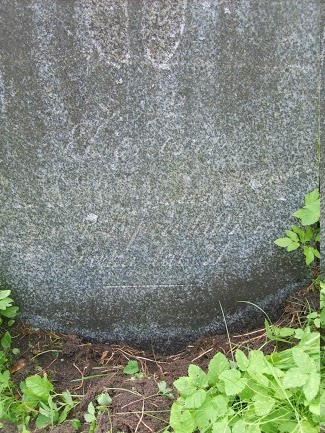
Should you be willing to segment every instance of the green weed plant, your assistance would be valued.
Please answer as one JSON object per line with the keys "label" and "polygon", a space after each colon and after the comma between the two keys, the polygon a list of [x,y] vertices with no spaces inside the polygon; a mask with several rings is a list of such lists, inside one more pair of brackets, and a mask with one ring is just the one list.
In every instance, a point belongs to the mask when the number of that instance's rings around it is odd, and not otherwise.
{"label": "green weed plant", "polygon": [[127,364],[123,370],[123,373],[130,375],[133,379],[137,379],[143,377],[143,373],[141,373],[139,369],[139,365],[137,361],[135,360],[129,360]]}
{"label": "green weed plant", "polygon": [[85,421],[89,424],[89,433],[95,433],[97,429],[98,425],[98,417],[104,414],[109,414],[109,407],[112,403],[112,399],[107,391],[101,394],[96,396],[96,406],[92,402],[88,403],[87,412],[84,416]]}
{"label": "green weed plant", "polygon": [[[36,428],[39,428],[63,423],[71,410],[78,403],[68,390],[60,394],[56,393],[52,384],[46,376],[34,375],[28,377],[20,384],[19,389],[12,380],[10,370],[10,366],[13,356],[18,354],[17,349],[12,349],[12,338],[9,331],[5,331],[1,339],[0,358],[0,428],[4,427],[4,422],[10,422],[16,424],[19,431],[23,433],[29,433],[28,426],[33,420]],[[0,321],[1,325],[12,326],[18,311],[18,307],[13,305],[13,300],[10,298],[11,290],[0,290]]]}
{"label": "green weed plant", "polygon": [[[290,337],[290,341],[295,340],[296,344],[291,348],[268,355],[259,350],[250,350],[247,355],[238,348],[235,353],[235,362],[230,361],[221,353],[217,353],[210,362],[207,373],[194,364],[189,365],[188,376],[177,379],[174,384],[180,395],[172,407],[170,417],[170,426],[175,433],[318,433],[320,421],[320,379],[319,348],[320,334],[309,325],[304,329],[282,330],[281,341],[285,340],[286,332]],[[280,332],[272,328],[268,324],[268,331],[274,340]]]}
{"label": "green weed plant", "polygon": [[325,337],[324,333],[325,325],[325,280],[321,280],[320,285],[320,317],[321,339],[320,364],[321,375],[320,396],[320,403],[321,423],[320,423],[323,433],[325,430],[325,352],[324,348],[325,344]]}
{"label": "green weed plant", "polygon": [[317,246],[320,241],[320,230],[319,226],[320,216],[320,197],[319,190],[315,188],[315,190],[305,195],[305,205],[300,209],[293,213],[293,216],[300,220],[300,226],[296,225],[291,225],[291,230],[286,230],[285,232],[286,236],[275,240],[275,244],[283,248],[285,248],[290,252],[299,249],[303,251],[306,263],[309,266],[315,259],[320,259],[320,253]]}

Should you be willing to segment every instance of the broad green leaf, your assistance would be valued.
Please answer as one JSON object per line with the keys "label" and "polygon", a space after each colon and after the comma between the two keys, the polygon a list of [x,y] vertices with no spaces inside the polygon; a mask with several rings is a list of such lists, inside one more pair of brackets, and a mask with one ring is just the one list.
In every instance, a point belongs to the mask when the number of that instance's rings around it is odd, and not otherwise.
{"label": "broad green leaf", "polygon": [[253,396],[256,395],[267,397],[269,396],[269,389],[256,381],[254,377],[254,379],[248,378],[247,387],[248,388],[252,391],[253,391]]}
{"label": "broad green leaf", "polygon": [[58,421],[56,422],[59,424],[63,423],[66,419],[71,409],[72,408],[68,405],[66,406],[65,406],[59,417]]}
{"label": "broad green leaf", "polygon": [[11,344],[11,336],[9,332],[7,330],[1,340],[1,345],[4,350],[8,350],[10,348]]}
{"label": "broad green leaf", "polygon": [[5,310],[0,312],[1,315],[7,318],[15,318],[19,309],[19,307],[15,306],[10,306]]}
{"label": "broad green leaf", "polygon": [[299,240],[298,236],[294,231],[286,230],[285,229],[285,233],[289,239],[290,237],[290,239],[295,242],[299,242]]}
{"label": "broad green leaf", "polygon": [[278,426],[279,432],[282,433],[295,433],[297,430],[297,421],[288,421],[284,422],[281,422]]}
{"label": "broad green leaf", "polygon": [[[1,300],[0,301],[0,310],[4,310],[5,310],[10,307],[13,301],[9,298],[5,298]],[[4,313],[1,311],[1,315],[2,314]]]}
{"label": "broad green leaf", "polygon": [[209,364],[208,369],[208,380],[210,385],[214,385],[218,382],[220,374],[224,371],[230,369],[230,365],[228,359],[222,353],[218,352],[212,359]]}
{"label": "broad green leaf", "polygon": [[191,409],[195,409],[200,407],[203,403],[205,399],[207,394],[205,390],[201,389],[199,389],[192,394],[186,398],[185,403],[185,408]]}
{"label": "broad green leaf", "polygon": [[293,328],[290,328],[286,327],[284,328],[277,328],[279,329],[279,333],[278,334],[282,337],[286,337],[294,335],[295,331]]}
{"label": "broad green leaf", "polygon": [[312,263],[314,259],[314,254],[311,248],[307,246],[304,246],[304,253],[306,260],[306,264],[308,265]]}
{"label": "broad green leaf", "polygon": [[167,385],[165,381],[161,381],[157,383],[158,388],[159,392],[164,393],[165,393],[168,388],[167,389]]}
{"label": "broad green leaf", "polygon": [[43,415],[48,418],[51,422],[52,423],[58,419],[58,409],[55,403],[53,408],[53,401],[52,404],[50,405],[48,405],[43,402],[40,403],[39,413]]}
{"label": "broad green leaf", "polygon": [[292,244],[293,241],[289,238],[287,237],[283,237],[285,238],[279,238],[274,241],[275,244],[281,247],[287,248],[290,244]]}
{"label": "broad green leaf", "polygon": [[285,375],[283,379],[283,384],[284,388],[294,388],[303,386],[307,381],[308,379],[308,374],[305,373],[300,370],[300,368],[293,367],[288,370]]}
{"label": "broad green leaf", "polygon": [[[295,390],[294,388],[293,391],[293,392],[288,389],[284,389],[284,388],[279,386],[276,380],[273,381],[275,390],[273,394],[273,397],[277,400],[286,400],[286,401],[291,397]],[[282,371],[282,375],[284,376],[284,374]]]}
{"label": "broad green leaf", "polygon": [[302,218],[304,214],[304,210],[302,209],[300,209],[298,210],[291,215],[295,216],[295,217],[300,219]]}
{"label": "broad green leaf", "polygon": [[217,413],[211,401],[211,399],[207,398],[203,404],[200,408],[195,411],[195,418],[198,428],[200,431],[204,431],[212,425],[217,418]]}
{"label": "broad green leaf", "polygon": [[267,333],[267,337],[272,340],[278,341],[282,341],[286,342],[288,341],[283,339],[286,338],[295,334],[295,330],[296,329],[284,327],[286,328],[281,328],[274,326],[270,327],[267,321],[265,319],[265,325]]}
{"label": "broad green leaf", "polygon": [[[317,217],[317,219],[313,222],[317,222],[320,218],[320,199],[319,199],[305,206],[304,209],[306,209],[314,214],[315,218]],[[309,223],[309,225],[313,224],[314,223]]]}
{"label": "broad green leaf", "polygon": [[235,369],[230,369],[232,370],[227,370],[222,372],[220,375],[220,380],[224,381],[225,387],[225,391],[228,396],[233,395],[235,395],[241,392],[245,387],[247,383],[247,379],[241,378],[241,372]]}
{"label": "broad green leaf", "polygon": [[311,247],[311,249],[314,255],[319,259],[320,259],[320,252],[315,248]]}
{"label": "broad green leaf", "polygon": [[188,369],[188,376],[193,380],[197,387],[202,388],[207,386],[208,385],[208,381],[206,373],[199,367],[197,365],[191,364],[190,365]]}
{"label": "broad green leaf", "polygon": [[62,392],[62,397],[65,403],[71,406],[72,408],[74,405],[74,404],[70,391],[66,390],[67,391]]}
{"label": "broad green leaf", "polygon": [[223,418],[223,419],[215,421],[213,425],[212,432],[213,433],[231,433],[231,430],[228,424],[228,418]]}
{"label": "broad green leaf", "polygon": [[310,373],[316,369],[315,363],[313,361],[308,354],[304,352],[305,351],[297,347],[294,347],[291,351],[293,359],[295,363],[302,373]]}
{"label": "broad green leaf", "polygon": [[308,401],[311,401],[318,395],[320,383],[320,376],[316,371],[312,371],[309,375],[307,382],[304,384],[303,389],[305,396]]}
{"label": "broad green leaf", "polygon": [[[52,396],[50,394],[48,397],[48,407],[51,407],[49,408],[55,411],[59,411],[58,410],[56,403],[53,400]],[[41,402],[41,406],[45,406],[44,403]]]}
{"label": "broad green leaf", "polygon": [[[270,385],[270,381],[269,380],[265,375],[260,372],[255,372],[250,369],[248,369],[247,372],[251,378],[255,381],[255,383],[260,385],[265,388],[266,388]],[[270,374],[270,370],[269,368],[265,368],[265,374]]]}
{"label": "broad green leaf", "polygon": [[256,415],[262,417],[268,415],[272,410],[275,404],[275,400],[269,397],[269,398],[262,397],[256,396],[256,400],[254,404],[254,407]]}
{"label": "broad green leaf", "polygon": [[76,430],[79,430],[81,427],[81,421],[78,419],[73,419],[71,422],[72,427]]}
{"label": "broad green leaf", "polygon": [[319,199],[320,195],[318,188],[316,188],[311,192],[306,194],[305,197],[305,204],[308,205],[312,204],[313,203]]}
{"label": "broad green leaf", "polygon": [[300,241],[304,243],[305,239],[305,231],[299,227],[295,225],[290,226],[292,227],[292,231],[296,233],[296,235],[297,233],[300,239]]}
{"label": "broad green leaf", "polygon": [[36,427],[39,428],[43,427],[48,424],[50,424],[51,420],[50,418],[42,414],[39,414],[36,419]]}
{"label": "broad green leaf", "polygon": [[320,334],[318,331],[312,332],[311,333],[310,326],[307,326],[306,328],[302,330],[302,334],[298,334],[298,328],[296,331],[296,338],[298,338],[298,335],[301,335],[301,340],[299,343],[299,347],[304,347],[306,344],[310,346],[312,344],[313,349],[318,349],[319,345],[320,338]]}
{"label": "broad green leaf", "polygon": [[136,360],[130,360],[126,366],[123,370],[123,371],[125,374],[129,374],[131,375],[135,374],[139,372],[139,368],[138,363]]}
{"label": "broad green leaf", "polygon": [[92,414],[88,413],[86,413],[85,415],[84,413],[84,418],[86,422],[91,423],[94,421],[96,421],[96,416]]}
{"label": "broad green leaf", "polygon": [[247,429],[246,431],[246,426],[245,422],[241,419],[234,424],[232,428],[232,433],[250,433]]}
{"label": "broad green leaf", "polygon": [[299,340],[302,340],[303,336],[304,338],[304,334],[305,334],[303,329],[299,328],[298,328],[296,329],[295,330],[295,338]]}
{"label": "broad green leaf", "polygon": [[[267,424],[269,428],[272,424],[276,427],[281,423],[287,420],[293,419],[292,418],[292,407],[286,404],[282,404],[280,408],[278,408],[278,410],[275,406],[273,409],[267,416],[263,417],[263,421],[261,429],[264,433],[264,429],[267,421]],[[277,432],[277,428],[273,429]],[[278,404],[277,407],[279,407]]]}
{"label": "broad green leaf", "polygon": [[[10,374],[9,370],[6,370],[1,373],[0,374],[0,389],[4,390],[10,387]],[[1,402],[1,398],[0,400]]]}
{"label": "broad green leaf", "polygon": [[318,398],[314,400],[309,403],[309,408],[310,412],[311,412],[316,415],[320,416],[320,399],[318,396]]}
{"label": "broad green leaf", "polygon": [[[248,378],[247,382],[247,386],[245,387],[243,391],[242,391],[238,394],[241,400],[244,401],[248,401],[252,399],[254,395],[254,391],[251,389],[251,385],[252,380]],[[254,382],[255,384],[255,381]]]}
{"label": "broad green leaf", "polygon": [[263,373],[264,370],[267,365],[267,364],[264,353],[262,351],[258,350],[251,350],[248,355],[249,363],[248,372],[261,373]]}
{"label": "broad green leaf", "polygon": [[249,363],[248,359],[244,353],[239,349],[237,349],[235,354],[235,358],[239,369],[243,371],[246,371],[248,367]]}
{"label": "broad green leaf", "polygon": [[95,415],[95,408],[92,402],[91,401],[88,405],[87,409],[89,414],[94,415]]}
{"label": "broad green leaf", "polygon": [[112,403],[112,399],[108,393],[106,392],[104,393],[102,393],[96,397],[98,404],[102,406],[108,406]]}
{"label": "broad green leaf", "polygon": [[182,432],[187,433],[192,433],[196,428],[196,423],[191,412],[187,411],[183,413],[182,414],[179,421],[180,421],[183,430],[182,431]]}
{"label": "broad green leaf", "polygon": [[311,313],[307,314],[307,319],[316,319],[318,316],[318,312],[316,311],[312,311]]}
{"label": "broad green leaf", "polygon": [[212,402],[214,406],[218,417],[222,417],[223,416],[227,413],[228,409],[228,402],[229,402],[228,398],[222,395],[218,395],[212,399]]}
{"label": "broad green leaf", "polygon": [[302,420],[300,424],[300,428],[297,431],[300,433],[319,433],[319,426],[314,426],[310,424],[307,420]]}
{"label": "broad green leaf", "polygon": [[313,224],[319,221],[320,217],[320,201],[319,199],[305,206],[294,213],[293,216],[294,216],[300,219],[303,226],[308,226]]}
{"label": "broad green leaf", "polygon": [[26,391],[33,394],[34,396],[40,398],[38,399],[43,400],[47,401],[50,392],[53,391],[53,386],[49,380],[48,380],[46,375],[42,377],[38,375],[33,375],[35,376],[30,376],[26,378],[25,382],[26,386]]}
{"label": "broad green leaf", "polygon": [[300,247],[300,244],[297,242],[293,242],[287,247],[287,251],[290,252],[296,250]]}
{"label": "broad green leaf", "polygon": [[[8,298],[11,293],[11,290],[0,290],[0,300],[5,299],[3,298]],[[13,302],[11,298],[10,300],[12,302]]]}
{"label": "broad green leaf", "polygon": [[193,433],[196,428],[196,423],[192,413],[188,410],[182,410],[181,406],[177,402],[172,405],[170,416],[170,425],[173,429],[175,433]]}
{"label": "broad green leaf", "polygon": [[158,389],[158,394],[174,400],[174,397],[173,392],[171,388],[167,387],[167,385],[165,381],[162,381],[157,383]]}
{"label": "broad green leaf", "polygon": [[16,347],[15,346],[12,350],[11,349],[12,353],[16,356],[20,354],[20,349],[19,349]]}
{"label": "broad green leaf", "polygon": [[197,388],[193,382],[193,380],[187,377],[181,377],[175,381],[174,384],[175,388],[179,391],[181,395],[186,397],[189,396],[195,392]]}

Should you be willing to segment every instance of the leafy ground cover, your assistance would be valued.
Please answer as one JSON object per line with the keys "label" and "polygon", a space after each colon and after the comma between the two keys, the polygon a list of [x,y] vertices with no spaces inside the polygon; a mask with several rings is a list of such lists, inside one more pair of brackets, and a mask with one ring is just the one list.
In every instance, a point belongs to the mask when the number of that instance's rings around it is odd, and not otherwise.
{"label": "leafy ground cover", "polygon": [[[272,328],[264,327],[235,335],[219,335],[201,339],[185,348],[182,352],[169,356],[159,356],[154,353],[139,351],[124,345],[112,345],[87,342],[74,335],[65,335],[37,330],[22,324],[15,324],[10,330],[11,339],[5,338],[2,342],[11,352],[7,355],[12,357],[9,370],[12,402],[23,401],[31,411],[27,411],[28,431],[38,433],[96,433],[120,432],[129,433],[164,432],[171,425],[168,431],[189,433],[198,427],[201,431],[231,431],[222,428],[222,417],[218,429],[210,430],[207,421],[211,423],[214,415],[209,416],[208,401],[217,397],[219,410],[232,420],[232,433],[246,432],[236,413],[236,408],[241,412],[246,411],[254,427],[256,419],[270,420],[270,414],[276,414],[274,423],[281,427],[281,417],[285,411],[293,415],[293,419],[287,419],[287,426],[295,421],[295,412],[290,406],[290,398],[278,399],[281,393],[299,398],[301,408],[304,412],[300,432],[312,433],[316,430],[309,426],[317,416],[317,380],[314,374],[317,361],[313,346],[310,351],[306,350],[306,341],[311,341],[319,324],[320,317],[312,311],[319,310],[319,292],[305,289],[290,296],[281,316]],[[286,384],[282,390],[272,375],[261,371],[252,371],[251,364],[265,370],[265,359],[270,360],[275,370],[285,363]],[[6,433],[18,432],[17,426],[9,419],[3,421],[2,431]],[[201,420],[192,416],[200,407],[207,408]],[[248,404],[236,403],[245,391]],[[272,389],[271,404],[266,402],[266,390]],[[295,339],[298,346],[293,350],[288,340]],[[293,329],[308,327],[307,335]],[[221,367],[219,382],[212,378]],[[249,395],[249,389],[256,386],[258,393]],[[194,390],[186,387],[194,379]],[[269,431],[277,432],[275,425],[271,424]],[[300,370],[299,358],[303,360],[304,367]],[[252,363],[252,357],[258,358],[259,363]],[[251,377],[259,379],[254,385]],[[249,382],[251,387],[243,390]],[[3,328],[1,335],[7,335]],[[280,356],[271,353],[282,352]],[[0,383],[6,382],[2,376]],[[253,426],[249,432],[255,431]]]}
{"label": "leafy ground cover", "polygon": [[318,247],[320,240],[320,196],[319,189],[315,189],[315,190],[305,195],[304,206],[291,215],[300,221],[300,226],[293,224],[290,229],[285,231],[286,236],[275,240],[275,244],[283,248],[286,248],[289,253],[301,248],[305,256],[306,265],[309,266],[316,259],[320,259],[320,252]]}

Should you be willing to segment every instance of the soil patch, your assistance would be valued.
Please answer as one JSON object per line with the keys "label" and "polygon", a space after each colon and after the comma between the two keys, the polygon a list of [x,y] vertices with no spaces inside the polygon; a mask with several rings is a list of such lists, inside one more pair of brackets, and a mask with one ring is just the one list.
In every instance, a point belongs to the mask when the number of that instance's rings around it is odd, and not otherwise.
{"label": "soil patch", "polygon": [[[75,335],[66,335],[34,329],[25,324],[19,324],[12,330],[13,346],[20,348],[20,354],[15,361],[12,370],[14,380],[18,383],[30,374],[47,374],[59,393],[68,388],[72,394],[78,396],[80,401],[69,417],[80,419],[81,427],[78,432],[89,433],[90,425],[85,422],[84,416],[90,402],[96,403],[96,396],[106,391],[112,398],[112,403],[109,407],[109,412],[103,412],[97,419],[97,433],[162,433],[168,424],[170,408],[174,400],[158,394],[158,383],[164,380],[176,398],[177,394],[172,382],[181,376],[186,375],[189,364],[194,363],[206,371],[211,358],[219,351],[230,357],[235,348],[248,349],[262,349],[266,353],[271,353],[275,347],[273,342],[267,342],[264,328],[232,335],[229,342],[227,335],[216,335],[196,341],[177,354],[166,356],[159,356],[154,353],[141,351],[125,345],[113,345],[86,341]],[[303,326],[304,317],[313,309],[319,310],[319,292],[309,292],[306,288],[290,295],[281,316],[275,323],[279,326],[288,326],[292,327]],[[32,433],[75,433],[70,421],[66,421],[63,425],[45,429],[34,429]],[[123,370],[129,360],[137,360],[142,377],[135,378],[125,374]],[[16,433],[15,427],[6,425],[2,431],[6,433]]]}

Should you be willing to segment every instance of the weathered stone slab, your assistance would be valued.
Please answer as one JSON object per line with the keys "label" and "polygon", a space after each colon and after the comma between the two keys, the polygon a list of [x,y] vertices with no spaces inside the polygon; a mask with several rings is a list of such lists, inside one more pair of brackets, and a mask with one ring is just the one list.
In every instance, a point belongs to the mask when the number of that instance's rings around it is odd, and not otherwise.
{"label": "weathered stone slab", "polygon": [[320,179],[321,203],[321,244],[320,242],[321,250],[321,270],[321,277],[325,279],[325,266],[324,262],[325,252],[324,245],[325,247],[325,229],[324,225],[325,217],[325,203],[324,199],[325,183],[325,1],[321,0],[320,3],[320,165],[319,169]]}
{"label": "weathered stone slab", "polygon": [[246,300],[266,306],[301,284],[306,276],[303,259],[276,249],[273,242],[290,223],[289,217],[302,203],[305,193],[317,186],[317,151],[315,144],[318,132],[319,9],[317,0],[302,0],[293,7],[291,0],[265,2],[208,0],[204,1],[50,0],[2,0],[0,8],[0,179],[1,191],[0,270],[3,280],[12,288],[24,318],[36,325],[115,340],[175,346],[204,333],[220,330],[222,323],[219,300],[223,306],[231,323],[242,323],[237,300]]}

